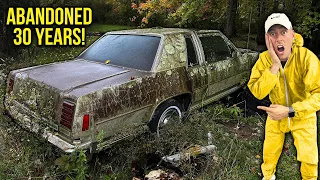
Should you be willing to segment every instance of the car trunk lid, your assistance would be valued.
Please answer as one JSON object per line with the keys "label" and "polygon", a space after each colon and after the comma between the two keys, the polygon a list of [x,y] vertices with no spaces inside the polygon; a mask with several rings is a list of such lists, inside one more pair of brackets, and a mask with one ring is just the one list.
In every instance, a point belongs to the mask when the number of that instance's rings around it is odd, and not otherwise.
{"label": "car trunk lid", "polygon": [[120,74],[127,72],[129,71],[123,68],[107,65],[90,61],[82,60],[76,60],[72,61],[67,61],[69,62],[51,64],[46,66],[40,66],[23,72],[30,78],[37,81],[60,90],[63,91],[68,91],[87,84]]}

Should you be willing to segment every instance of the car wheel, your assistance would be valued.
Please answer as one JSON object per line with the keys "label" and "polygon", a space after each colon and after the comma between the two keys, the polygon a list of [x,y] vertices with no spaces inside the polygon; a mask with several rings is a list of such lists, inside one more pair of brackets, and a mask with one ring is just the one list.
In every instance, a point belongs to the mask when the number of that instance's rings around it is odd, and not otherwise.
{"label": "car wheel", "polygon": [[151,120],[148,125],[150,129],[151,132],[156,132],[158,137],[160,136],[160,129],[164,126],[171,124],[169,123],[174,123],[178,120],[179,121],[181,121],[182,117],[182,108],[181,104],[177,101],[173,99],[171,99],[161,104],[155,111],[153,115]]}

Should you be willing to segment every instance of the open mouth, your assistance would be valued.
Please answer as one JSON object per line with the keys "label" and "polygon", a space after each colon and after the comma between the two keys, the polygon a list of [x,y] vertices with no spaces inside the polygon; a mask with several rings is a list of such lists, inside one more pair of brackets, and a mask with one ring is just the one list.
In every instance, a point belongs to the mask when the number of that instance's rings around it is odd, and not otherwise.
{"label": "open mouth", "polygon": [[284,50],[284,46],[280,45],[278,45],[277,48],[278,52],[283,53],[285,49]]}

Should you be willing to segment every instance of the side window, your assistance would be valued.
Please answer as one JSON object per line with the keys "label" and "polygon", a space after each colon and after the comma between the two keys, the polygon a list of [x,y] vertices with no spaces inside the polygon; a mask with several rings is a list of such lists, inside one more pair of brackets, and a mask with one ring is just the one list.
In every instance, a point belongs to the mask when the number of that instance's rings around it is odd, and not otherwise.
{"label": "side window", "polygon": [[204,36],[200,37],[200,38],[203,48],[205,56],[207,62],[214,62],[227,59],[228,57],[232,57],[232,55],[228,46],[222,37],[217,35],[213,36],[212,35],[210,36]]}
{"label": "side window", "polygon": [[188,66],[192,66],[198,64],[199,64],[197,58],[196,50],[193,43],[191,36],[185,36],[186,43],[187,49],[187,50]]}

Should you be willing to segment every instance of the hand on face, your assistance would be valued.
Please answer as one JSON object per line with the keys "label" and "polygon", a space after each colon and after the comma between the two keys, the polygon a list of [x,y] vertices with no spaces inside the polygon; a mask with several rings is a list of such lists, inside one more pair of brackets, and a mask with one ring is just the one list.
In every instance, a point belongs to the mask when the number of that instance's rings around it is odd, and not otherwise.
{"label": "hand on face", "polygon": [[268,52],[273,62],[273,65],[276,65],[281,66],[281,62],[274,49],[272,42],[270,38],[270,36],[267,32],[265,35],[265,38],[266,44],[268,51]]}
{"label": "hand on face", "polygon": [[275,104],[271,104],[270,107],[263,106],[259,106],[256,108],[266,111],[271,120],[280,120],[284,118],[288,117],[289,109],[288,107],[280,105]]}

